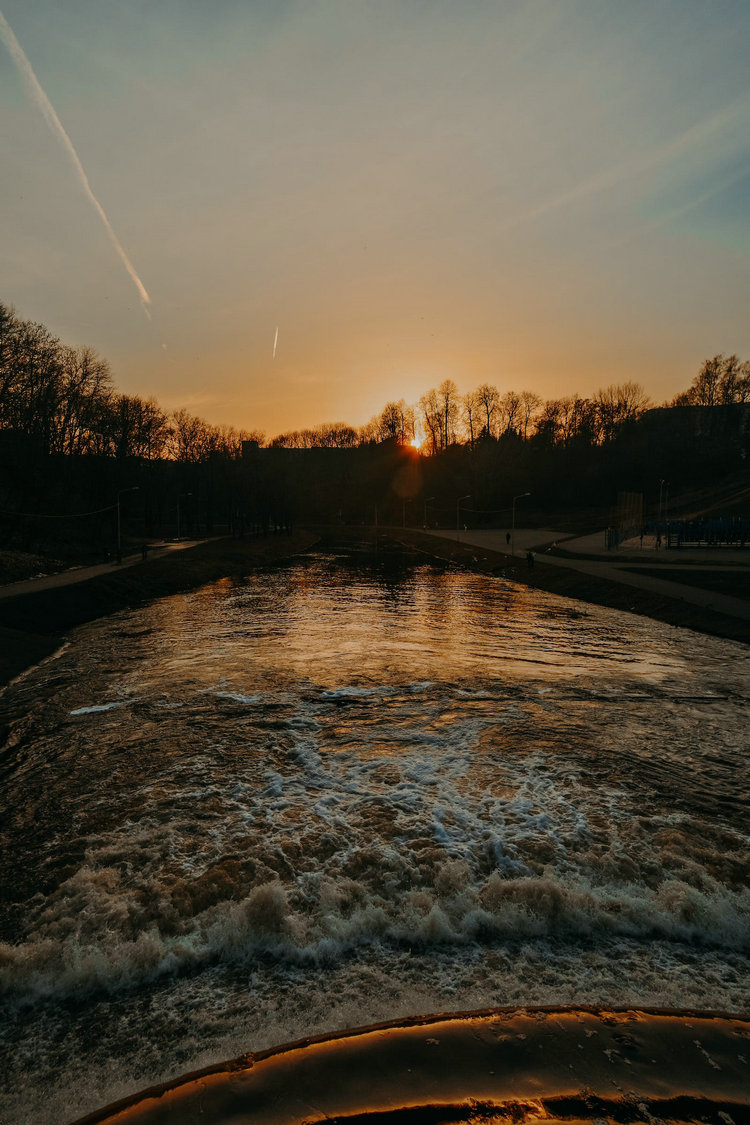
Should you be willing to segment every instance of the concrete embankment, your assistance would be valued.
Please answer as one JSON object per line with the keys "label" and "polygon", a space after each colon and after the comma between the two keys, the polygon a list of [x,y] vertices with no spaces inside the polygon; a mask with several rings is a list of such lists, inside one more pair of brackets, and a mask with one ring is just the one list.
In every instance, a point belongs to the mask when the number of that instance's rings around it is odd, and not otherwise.
{"label": "concrete embankment", "polygon": [[718,612],[705,605],[696,604],[680,594],[679,583],[673,583],[674,591],[669,595],[635,587],[623,579],[618,581],[609,567],[607,577],[575,569],[574,565],[563,567],[545,563],[542,553],[535,556],[533,568],[529,567],[525,558],[517,558],[473,544],[457,541],[451,538],[406,529],[390,532],[410,549],[422,552],[426,555],[519,582],[531,587],[598,605],[631,612],[695,631],[750,644],[750,621]]}
{"label": "concrete embankment", "polygon": [[6,683],[25,669],[48,656],[59,647],[64,633],[73,627],[117,611],[227,577],[240,577],[250,569],[268,564],[309,549],[318,537],[311,531],[301,530],[289,535],[272,535],[265,538],[237,540],[227,539],[216,540],[160,558],[115,570],[82,582],[64,583],[64,575],[59,575],[61,585],[23,593],[0,600],[0,684]]}

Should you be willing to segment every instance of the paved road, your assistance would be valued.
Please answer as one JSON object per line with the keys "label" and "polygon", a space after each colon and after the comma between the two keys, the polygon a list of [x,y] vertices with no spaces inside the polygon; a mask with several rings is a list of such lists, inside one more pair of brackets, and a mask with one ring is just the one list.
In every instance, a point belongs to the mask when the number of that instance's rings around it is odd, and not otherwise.
{"label": "paved road", "polygon": [[[569,549],[566,535],[549,529],[515,529],[515,554],[523,557],[528,550],[537,550],[539,559],[548,565],[572,569],[595,577],[646,590],[658,595],[688,602],[731,617],[750,620],[750,601],[711,591],[643,573],[641,568],[654,568],[654,560],[638,563],[631,557],[584,559],[574,555],[563,557],[541,549],[557,542],[561,548]],[[427,533],[440,537],[503,553],[508,551],[505,531],[487,530],[469,530],[460,532],[432,531]],[[680,563],[658,565],[666,570],[683,568]],[[731,568],[747,572],[750,564],[749,560],[744,566],[737,564]],[[727,566],[713,567],[703,565],[700,569],[725,571]],[[721,551],[722,558],[728,558],[730,551]],[[603,533],[598,540],[603,545]]]}
{"label": "paved road", "polygon": [[[142,552],[138,552],[124,557],[122,564],[108,563],[86,567],[73,568],[51,575],[16,582],[0,587],[0,599],[18,596],[43,590],[63,587],[83,582],[98,576],[126,569],[142,562]],[[161,558],[175,551],[185,550],[210,541],[211,540],[183,540],[155,545],[149,548],[147,561]]]}

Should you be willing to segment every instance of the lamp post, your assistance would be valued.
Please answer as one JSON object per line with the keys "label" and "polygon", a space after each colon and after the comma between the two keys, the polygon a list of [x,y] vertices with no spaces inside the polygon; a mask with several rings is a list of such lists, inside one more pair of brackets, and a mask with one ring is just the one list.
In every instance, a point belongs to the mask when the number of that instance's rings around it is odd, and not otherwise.
{"label": "lamp post", "polygon": [[471,498],[470,493],[457,499],[456,510],[456,537],[458,541],[459,536],[460,518],[460,507],[461,501],[467,499]]}
{"label": "lamp post", "polygon": [[139,490],[139,486],[134,486],[124,489],[118,490],[116,508],[117,506],[117,560],[118,566],[122,561],[121,538],[121,509],[120,496],[126,493]]}
{"label": "lamp post", "polygon": [[531,495],[530,491],[514,496],[512,502],[512,518],[511,541],[511,554],[513,558],[515,554],[514,547],[515,517],[515,505],[517,500]]}
{"label": "lamp post", "polygon": [[177,540],[181,540],[181,501],[183,497],[186,498],[193,496],[191,492],[185,493],[187,494],[178,495],[177,508]]}
{"label": "lamp post", "polygon": [[436,499],[434,496],[425,499],[424,504],[424,519],[423,524],[424,528],[427,528],[427,509],[428,503]]}

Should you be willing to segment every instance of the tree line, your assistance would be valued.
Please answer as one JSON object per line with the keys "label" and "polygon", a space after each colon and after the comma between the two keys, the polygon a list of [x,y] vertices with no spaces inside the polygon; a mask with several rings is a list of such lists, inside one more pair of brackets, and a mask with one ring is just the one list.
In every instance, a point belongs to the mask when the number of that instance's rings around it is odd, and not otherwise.
{"label": "tree line", "polygon": [[[434,456],[457,444],[472,446],[485,439],[518,438],[546,444],[567,446],[572,442],[596,446],[615,441],[624,429],[639,421],[653,404],[642,385],[633,381],[609,385],[588,398],[576,394],[545,400],[534,392],[509,390],[501,393],[496,386],[485,383],[462,396],[452,379],[446,379],[411,405],[402,400],[388,402],[381,412],[357,430],[341,421],[280,434],[269,443],[278,448],[351,448],[358,445],[394,441],[401,445],[419,444],[422,450]],[[704,362],[689,388],[676,396],[666,407],[730,405],[750,403],[750,362],[741,362],[738,356],[720,354]]]}
{"label": "tree line", "polygon": [[256,433],[211,424],[185,410],[165,412],[154,399],[117,392],[109,365],[91,346],[68,347],[41,324],[19,318],[12,309],[0,303],[0,429],[25,436],[41,454],[153,460],[167,459],[184,462],[202,462],[215,453],[238,457],[244,439],[263,437]]}
{"label": "tree line", "polygon": [[460,394],[454,380],[446,379],[438,387],[430,390],[413,406],[403,400],[388,402],[381,412],[357,430],[343,423],[322,424],[314,428],[283,433],[272,440],[271,445],[284,448],[351,447],[372,442],[377,443],[392,440],[402,445],[418,445],[425,452],[436,455],[457,444],[475,445],[477,441],[513,436],[526,440],[536,437],[553,444],[563,444],[584,437],[595,445],[613,439],[622,427],[639,418],[651,403],[640,384],[632,382],[610,386],[590,398],[574,395],[545,401],[534,392],[509,390],[501,394],[497,387],[486,383],[464,395]]}
{"label": "tree line", "polygon": [[[44,326],[18,317],[14,310],[0,303],[0,429],[28,436],[42,453],[201,463],[216,455],[237,458],[246,439],[264,445],[263,433],[210,423],[184,409],[166,412],[155,399],[117,392],[108,363],[92,347],[67,347]],[[565,447],[572,442],[599,445],[615,440],[624,428],[639,420],[652,404],[642,385],[634,381],[611,385],[586,398],[576,394],[545,400],[532,391],[500,390],[487,382],[462,396],[452,379],[446,379],[411,405],[402,400],[387,403],[380,413],[359,429],[340,421],[277,434],[268,444],[275,449],[352,448],[363,444],[393,441],[401,445],[419,444],[423,451],[435,456],[456,444],[474,445],[481,440],[512,437]],[[676,396],[669,406],[715,406],[750,402],[750,364],[732,356],[718,355],[705,361],[689,388]]]}
{"label": "tree line", "polygon": [[412,523],[442,521],[455,524],[457,498],[463,498],[462,513],[477,526],[500,526],[515,495],[532,493],[537,519],[558,520],[587,507],[606,523],[619,492],[643,494],[648,505],[666,480],[672,488],[710,489],[715,482],[750,480],[750,365],[734,355],[707,358],[688,388],[656,410],[638,382],[611,385],[586,398],[577,394],[545,400],[531,391],[500,390],[487,382],[462,396],[448,379],[412,404],[393,400],[361,428],[340,421],[282,433],[266,443],[261,433],[212,424],[186,410],[164,411],[155,399],[118,393],[108,365],[92,348],[66,346],[41,325],[20,319],[13,310],[0,305],[0,545],[84,560],[112,556],[120,514],[124,531],[138,540],[178,535],[263,532],[295,522]]}

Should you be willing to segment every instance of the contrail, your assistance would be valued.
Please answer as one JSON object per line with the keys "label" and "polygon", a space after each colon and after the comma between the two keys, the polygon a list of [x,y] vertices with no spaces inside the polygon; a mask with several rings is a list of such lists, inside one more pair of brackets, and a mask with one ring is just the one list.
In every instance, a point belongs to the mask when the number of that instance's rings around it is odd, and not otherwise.
{"label": "contrail", "polygon": [[109,238],[114,248],[137,290],[146,315],[150,319],[149,307],[151,303],[150,298],[138,275],[118,239],[102,207],[91,188],[87,177],[72,143],[47,96],[36,77],[30,63],[3,14],[0,11],[0,35],[19,70],[33,100],[41,111],[51,130],[62,143],[70,158],[86,195],[94,207],[103,223]]}
{"label": "contrail", "polygon": [[273,354],[272,358],[275,359],[277,347],[279,331],[278,325],[276,328],[273,347]]}

